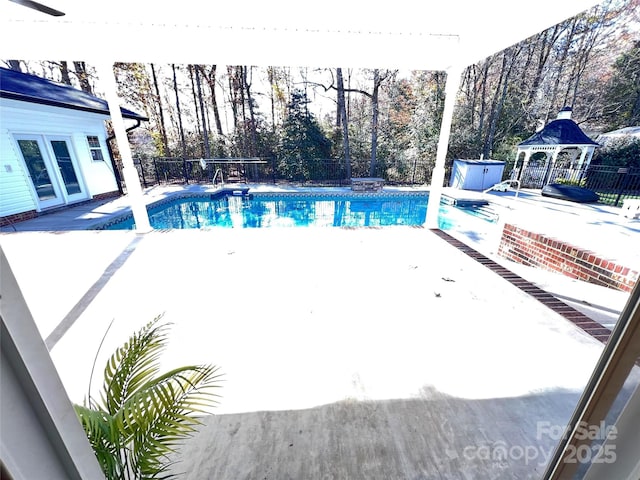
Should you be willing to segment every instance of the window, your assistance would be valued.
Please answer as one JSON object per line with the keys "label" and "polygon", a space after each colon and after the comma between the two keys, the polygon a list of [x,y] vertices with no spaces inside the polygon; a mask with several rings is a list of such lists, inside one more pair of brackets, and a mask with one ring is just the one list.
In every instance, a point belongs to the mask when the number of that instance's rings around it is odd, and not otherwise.
{"label": "window", "polygon": [[98,136],[87,136],[87,139],[91,154],[94,161],[104,161],[102,150]]}

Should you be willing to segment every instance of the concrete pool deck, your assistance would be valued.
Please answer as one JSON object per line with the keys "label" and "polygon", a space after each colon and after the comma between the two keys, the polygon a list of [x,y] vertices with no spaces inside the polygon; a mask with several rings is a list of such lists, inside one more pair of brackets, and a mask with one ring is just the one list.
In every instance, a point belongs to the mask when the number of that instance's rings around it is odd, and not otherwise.
{"label": "concrete pool deck", "polygon": [[[425,229],[402,227],[395,229],[295,229],[152,232],[141,236],[131,232],[28,232],[3,236],[3,247],[71,399],[79,403],[86,396],[94,355],[110,322],[114,321],[97,362],[100,369],[109,353],[131,333],[160,313],[173,325],[165,367],[189,363],[216,363],[225,374],[220,407],[183,449],[185,478],[364,478],[433,478],[535,478],[555,441],[543,427],[565,424],[602,350],[602,344]],[[516,455],[494,462],[483,454],[501,448],[536,448],[536,456],[526,461]],[[54,333],[71,318],[61,335]],[[33,263],[32,251],[38,251],[38,263]]]}
{"label": "concrete pool deck", "polygon": [[[71,399],[79,403],[85,397],[95,353],[107,327],[114,320],[96,365],[101,368],[108,354],[135,330],[159,314],[174,324],[165,366],[197,362],[218,364],[225,375],[220,406],[183,450],[179,467],[188,479],[211,478],[538,478],[556,440],[547,429],[565,425],[601,352],[603,344],[426,229],[399,227],[388,229],[259,229],[208,231],[191,230],[157,231],[141,235],[128,231],[19,232],[0,235],[0,241]],[[611,291],[581,282],[571,282],[575,301]],[[476,243],[481,247],[489,245],[490,232],[479,232]],[[558,274],[545,273],[549,287],[559,285]],[[506,458],[492,455],[506,447]],[[617,294],[614,309],[625,296]],[[464,239],[469,231],[454,232]],[[517,456],[528,448],[530,457]],[[630,385],[639,380],[635,372]]]}

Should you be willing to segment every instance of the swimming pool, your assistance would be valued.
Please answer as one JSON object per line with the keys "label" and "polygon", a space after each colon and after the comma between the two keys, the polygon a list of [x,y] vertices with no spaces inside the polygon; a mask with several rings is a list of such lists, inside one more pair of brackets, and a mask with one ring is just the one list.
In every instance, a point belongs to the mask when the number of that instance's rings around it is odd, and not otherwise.
{"label": "swimming pool", "polygon": [[[290,227],[372,227],[415,226],[424,225],[428,201],[428,193],[397,192],[377,194],[365,193],[326,194],[310,193],[249,193],[244,190],[207,195],[176,196],[148,207],[151,226],[155,229],[257,228]],[[449,229],[458,223],[456,217],[463,210],[450,205],[443,204],[440,209],[439,224],[440,229]],[[133,217],[127,216],[96,227],[110,230],[135,228]],[[467,213],[475,214],[475,208],[466,208]]]}

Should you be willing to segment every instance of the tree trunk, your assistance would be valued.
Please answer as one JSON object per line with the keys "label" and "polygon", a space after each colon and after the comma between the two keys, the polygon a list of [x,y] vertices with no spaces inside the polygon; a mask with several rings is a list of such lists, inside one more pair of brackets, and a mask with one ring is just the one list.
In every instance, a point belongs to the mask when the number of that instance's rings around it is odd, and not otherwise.
{"label": "tree trunk", "polygon": [[90,83],[88,74],[86,70],[86,66],[85,62],[73,62],[76,75],[78,78],[80,84],[81,90],[88,93],[93,94],[93,91]]}
{"label": "tree trunk", "polygon": [[546,124],[554,110],[560,110],[556,105],[557,95],[561,79],[568,55],[573,40],[578,20],[576,16],[571,20],[571,26],[569,32],[566,37],[558,62],[558,70],[550,97],[550,101],[548,105],[544,123]]}
{"label": "tree trunk", "polygon": [[209,86],[211,93],[211,102],[214,115],[214,120],[216,127],[216,132],[222,140],[223,132],[221,124],[221,120],[217,101],[216,90],[216,82],[217,66],[212,64],[209,74],[205,73],[205,77]]}
{"label": "tree trunk", "polygon": [[373,71],[374,77],[374,84],[371,97],[372,109],[372,120],[371,143],[371,153],[370,176],[375,177],[377,154],[378,130],[379,104],[379,89],[381,81],[379,71],[380,70],[376,69]]}
{"label": "tree trunk", "polygon": [[515,47],[511,47],[503,52],[502,70],[498,88],[501,92],[496,91],[491,111],[490,127],[485,140],[483,151],[483,156],[488,159],[491,158],[496,132],[498,122],[507,96],[510,76],[516,59],[518,55],[518,51],[514,50]]}
{"label": "tree trunk", "polygon": [[245,67],[239,65],[237,72],[238,79],[237,86],[238,86],[239,102],[241,113],[241,156],[246,157],[250,156],[248,152],[249,148],[248,144],[249,142],[246,108],[245,85]]}
{"label": "tree trunk", "polygon": [[20,60],[8,60],[7,62],[9,66],[10,69],[14,71],[22,72],[22,69],[20,64]]}
{"label": "tree trunk", "polygon": [[70,86],[72,85],[67,61],[61,61],[60,64],[61,81],[65,84]]}
{"label": "tree trunk", "polygon": [[537,37],[539,41],[539,54],[535,73],[527,95],[526,104],[529,105],[533,104],[534,100],[543,77],[543,73],[544,69],[547,64],[549,57],[555,43],[556,42],[561,31],[560,25],[556,25],[551,32],[549,30],[539,33]]}
{"label": "tree trunk", "polygon": [[243,82],[246,92],[246,99],[249,111],[249,124],[248,124],[250,139],[250,150],[249,155],[253,157],[257,155],[258,140],[257,131],[257,125],[255,115],[253,99],[251,93],[251,86],[252,82],[248,80],[247,70],[251,71],[252,67],[244,67],[243,74]]}
{"label": "tree trunk", "polygon": [[343,77],[341,68],[336,68],[337,78],[337,102],[338,114],[337,116],[338,124],[342,129],[343,145],[346,179],[351,178],[351,161],[350,156],[349,133],[348,124]]}
{"label": "tree trunk", "polygon": [[204,153],[205,158],[211,158],[209,139],[208,128],[205,111],[200,78],[199,67],[195,65],[195,77],[200,108],[200,112],[202,117],[202,129],[203,133]]}
{"label": "tree trunk", "polygon": [[242,98],[241,75],[239,74],[241,67],[227,66],[228,76],[230,105],[232,110],[234,131],[237,141],[231,146],[235,151],[235,156],[242,156],[244,153],[244,128],[242,122],[242,111],[243,107],[242,102]]}
{"label": "tree trunk", "polygon": [[181,113],[178,88],[176,75],[176,71],[175,64],[172,64],[173,78],[173,83],[176,100],[177,114],[178,119],[179,131],[181,141],[182,159],[185,160],[187,156],[186,145]]}
{"label": "tree trunk", "polygon": [[164,115],[159,87],[154,64],[150,64],[154,86],[156,101],[158,106],[158,110],[160,122],[160,130],[162,142],[162,147],[163,151],[161,153],[162,156],[167,155],[169,151],[168,146],[168,142],[165,123]]}
{"label": "tree trunk", "polygon": [[[193,100],[193,105],[195,109],[196,127],[196,134],[198,138],[202,138],[202,134],[203,128],[201,121],[202,118],[200,114],[201,112],[201,105],[198,101],[198,95],[196,89],[194,74],[194,66],[190,64],[187,68],[189,73],[190,80]],[[204,156],[204,145],[201,145],[201,156]]]}
{"label": "tree trunk", "polygon": [[476,137],[476,141],[478,146],[480,146],[484,128],[486,105],[486,97],[488,78],[489,68],[493,59],[491,56],[489,59],[485,60],[482,71],[482,92],[480,96],[481,100],[480,112],[478,116],[479,118],[479,122]]}

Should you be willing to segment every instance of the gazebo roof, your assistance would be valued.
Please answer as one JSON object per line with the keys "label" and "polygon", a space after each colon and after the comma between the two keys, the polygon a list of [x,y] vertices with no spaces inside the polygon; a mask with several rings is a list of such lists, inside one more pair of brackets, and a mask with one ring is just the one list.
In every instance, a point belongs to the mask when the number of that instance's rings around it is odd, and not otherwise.
{"label": "gazebo roof", "polygon": [[[547,124],[541,131],[537,132],[526,140],[520,143],[518,147],[535,146],[577,145],[588,145],[599,146],[599,144],[587,136],[574,121],[569,118],[558,118]],[[568,110],[569,109],[563,109],[562,113]]]}

